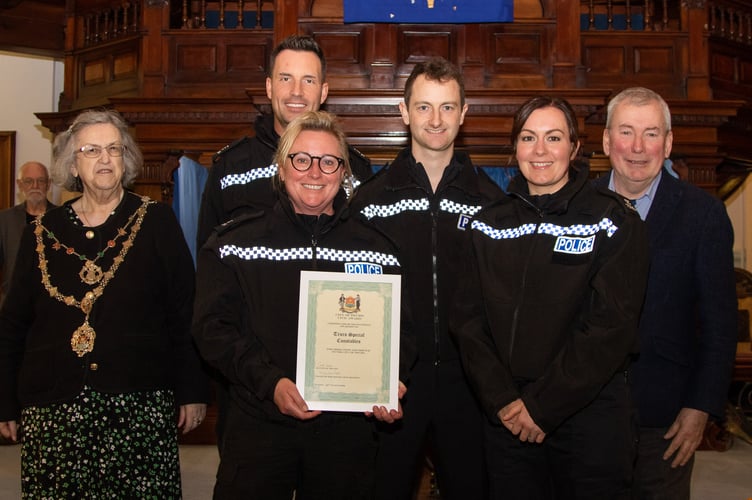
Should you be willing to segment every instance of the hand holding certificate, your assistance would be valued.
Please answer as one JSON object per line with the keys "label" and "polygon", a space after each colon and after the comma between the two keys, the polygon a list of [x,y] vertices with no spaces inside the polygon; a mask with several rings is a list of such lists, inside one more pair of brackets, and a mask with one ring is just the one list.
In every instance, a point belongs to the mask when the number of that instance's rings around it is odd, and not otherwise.
{"label": "hand holding certificate", "polygon": [[296,386],[310,410],[348,411],[371,412],[375,406],[395,410],[399,409],[398,382],[399,360],[400,276],[380,274],[355,274],[302,271],[301,278]]}

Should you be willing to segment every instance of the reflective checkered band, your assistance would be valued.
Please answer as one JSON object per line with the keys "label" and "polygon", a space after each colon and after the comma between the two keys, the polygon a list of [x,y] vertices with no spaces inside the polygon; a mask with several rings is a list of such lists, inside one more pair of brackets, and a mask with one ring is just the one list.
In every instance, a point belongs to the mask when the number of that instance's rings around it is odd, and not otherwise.
{"label": "reflective checkered band", "polygon": [[[365,207],[360,211],[366,218],[371,219],[375,217],[385,218],[394,216],[407,211],[427,211],[430,207],[429,201],[426,197],[422,199],[405,199],[389,205],[379,205],[373,204]],[[481,205],[467,205],[459,203],[446,199],[441,199],[439,205],[440,210],[446,212],[454,214],[474,215],[481,209]]]}
{"label": "reflective checkered band", "polygon": [[394,216],[407,211],[425,211],[429,209],[429,200],[426,198],[422,199],[405,199],[389,205],[380,205],[372,204],[364,207],[361,212],[367,219],[371,219],[375,217],[385,218]]}
{"label": "reflective checkered band", "polygon": [[525,224],[514,228],[502,229],[496,229],[480,221],[476,220],[472,222],[471,229],[476,230],[496,240],[503,239],[512,239],[536,233],[537,224]]}
{"label": "reflective checkered band", "polygon": [[456,214],[470,215],[471,216],[476,214],[482,207],[479,205],[468,205],[455,202],[451,200],[446,199],[442,199],[439,204],[440,210],[451,213]]}
{"label": "reflective checkered band", "polygon": [[533,234],[537,233],[555,236],[590,236],[604,230],[609,238],[619,229],[609,218],[604,218],[596,224],[577,224],[569,226],[562,226],[550,223],[534,224],[524,224],[517,227],[511,228],[500,229],[492,227],[480,221],[473,221],[472,225],[472,229],[480,232],[493,239],[511,239]]}
{"label": "reflective checkered band", "polygon": [[224,176],[220,181],[220,186],[222,190],[234,185],[244,185],[260,179],[270,178],[276,175],[278,169],[277,164],[272,164],[266,167],[253,169],[249,171],[239,174],[232,174]]}
{"label": "reflective checkered band", "polygon": [[[219,248],[220,258],[235,256],[244,260],[267,260],[276,261],[309,260],[313,259],[313,247],[284,248],[280,249],[256,246],[252,247],[241,247],[234,245],[225,245]],[[321,247],[316,249],[317,259],[335,262],[366,262],[384,265],[399,266],[399,261],[395,255],[365,250],[343,250]]]}

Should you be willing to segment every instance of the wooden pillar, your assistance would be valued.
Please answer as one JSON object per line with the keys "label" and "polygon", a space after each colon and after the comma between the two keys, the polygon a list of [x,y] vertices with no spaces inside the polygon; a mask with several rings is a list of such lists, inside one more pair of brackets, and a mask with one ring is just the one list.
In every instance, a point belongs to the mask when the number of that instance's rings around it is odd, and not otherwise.
{"label": "wooden pillar", "polygon": [[554,51],[552,78],[553,88],[578,88],[578,73],[581,69],[581,55],[579,31],[580,0],[562,0],[551,4],[555,7],[555,17],[557,22],[553,53]]}
{"label": "wooden pillar", "polygon": [[687,85],[687,98],[694,100],[704,100],[712,98],[709,76],[709,55],[708,40],[709,34],[707,28],[709,22],[707,12],[705,0],[682,0],[682,9],[686,9],[687,28],[689,35]]}

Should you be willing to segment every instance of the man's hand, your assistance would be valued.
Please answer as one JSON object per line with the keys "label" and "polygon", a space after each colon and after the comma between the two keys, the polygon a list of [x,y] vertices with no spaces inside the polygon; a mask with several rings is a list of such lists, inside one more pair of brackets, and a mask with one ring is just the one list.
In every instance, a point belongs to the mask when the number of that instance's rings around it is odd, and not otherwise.
{"label": "man's hand", "polygon": [[300,394],[294,382],[288,378],[283,378],[278,381],[274,391],[274,402],[281,413],[302,420],[308,420],[316,417],[320,415],[322,411],[309,411],[307,405]]}
{"label": "man's hand", "polygon": [[671,467],[673,468],[686,465],[701,442],[706,424],[708,419],[708,414],[702,411],[690,408],[682,408],[674,422],[670,427],[663,439],[672,440],[663,456],[663,460],[668,460],[675,454]]}
{"label": "man's hand", "polygon": [[520,441],[526,441],[532,443],[542,443],[546,435],[538,425],[534,421],[527,410],[525,404],[520,398],[503,407],[498,413],[498,417],[504,426],[514,435],[519,436]]}

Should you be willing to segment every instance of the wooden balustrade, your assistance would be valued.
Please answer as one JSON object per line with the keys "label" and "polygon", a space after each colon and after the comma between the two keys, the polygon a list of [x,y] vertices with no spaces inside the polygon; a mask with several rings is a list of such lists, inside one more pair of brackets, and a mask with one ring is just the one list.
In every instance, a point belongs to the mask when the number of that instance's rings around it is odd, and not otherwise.
{"label": "wooden balustrade", "polygon": [[[272,28],[274,8],[274,2],[261,0],[182,0],[181,21],[180,28],[188,30],[193,29],[267,29]],[[171,20],[171,27],[176,29],[175,22]]]}
{"label": "wooden balustrade", "polygon": [[126,1],[121,4],[112,6],[102,9],[81,14],[80,18],[82,22],[82,48],[91,46],[136,33],[138,29],[140,3],[136,1],[130,2]]}
{"label": "wooden balustrade", "polygon": [[[585,31],[602,30],[651,31],[665,31],[673,29],[680,29],[681,23],[680,13],[678,9],[671,10],[672,7],[667,0],[649,0],[639,1],[625,0],[621,1],[607,0],[588,0],[581,2],[581,9],[583,20],[581,26]],[[660,17],[655,16],[657,9],[660,13]]]}
{"label": "wooden balustrade", "polygon": [[708,2],[709,20],[709,24],[708,28],[710,35],[727,41],[740,43],[748,45],[752,45],[752,7],[746,2],[723,0]]}

